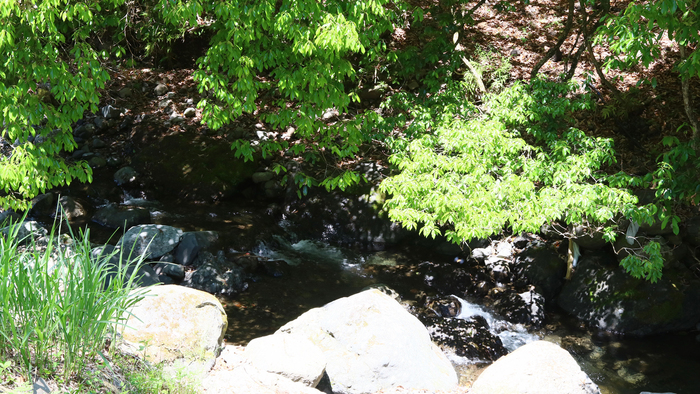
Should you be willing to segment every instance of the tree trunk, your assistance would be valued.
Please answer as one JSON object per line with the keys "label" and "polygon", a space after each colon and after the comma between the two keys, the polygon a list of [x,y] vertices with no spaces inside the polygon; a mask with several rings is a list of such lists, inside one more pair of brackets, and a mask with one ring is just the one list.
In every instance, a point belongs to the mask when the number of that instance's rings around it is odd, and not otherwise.
{"label": "tree trunk", "polygon": [[[692,100],[689,89],[689,82],[690,78],[685,78],[681,76],[682,91],[682,95],[684,104],[685,111],[689,121],[692,131],[692,140],[693,146],[697,151],[699,147],[700,148],[698,140],[698,122],[695,114],[693,109]],[[686,58],[686,47],[680,44],[680,51],[681,57],[684,61]]]}

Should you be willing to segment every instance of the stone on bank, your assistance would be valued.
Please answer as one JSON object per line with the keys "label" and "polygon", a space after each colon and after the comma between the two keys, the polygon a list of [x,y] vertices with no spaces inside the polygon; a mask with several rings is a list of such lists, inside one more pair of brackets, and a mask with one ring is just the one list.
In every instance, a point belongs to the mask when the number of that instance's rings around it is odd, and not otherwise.
{"label": "stone on bank", "polygon": [[557,345],[546,341],[536,341],[523,346],[508,355],[501,358],[484,370],[471,387],[470,394],[524,394],[528,393],[547,394],[600,394],[600,390],[582,370],[574,359],[568,352]]}
{"label": "stone on bank", "polygon": [[210,370],[220,352],[227,326],[226,314],[220,302],[212,295],[201,291],[175,285],[165,285],[152,288],[131,310],[131,315],[121,333],[124,343],[121,348],[131,354],[145,358],[149,361],[157,363],[165,361],[171,362],[180,360],[190,364],[197,364],[205,371]]}
{"label": "stone on bank", "polygon": [[349,297],[339,299],[319,308],[312,309],[281,328],[273,335],[293,335],[306,338],[321,350],[326,360],[326,370],[334,394],[357,394],[372,393],[392,387],[401,386],[407,389],[450,390],[457,388],[458,380],[454,368],[439,348],[431,341],[427,330],[420,321],[409,313],[396,300],[376,289],[371,289]]}

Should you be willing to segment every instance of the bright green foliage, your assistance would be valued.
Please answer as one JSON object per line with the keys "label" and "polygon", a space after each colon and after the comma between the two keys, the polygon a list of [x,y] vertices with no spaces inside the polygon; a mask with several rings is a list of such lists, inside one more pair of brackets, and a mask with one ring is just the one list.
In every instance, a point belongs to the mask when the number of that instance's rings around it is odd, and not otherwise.
{"label": "bright green foliage", "polygon": [[[77,1],[47,0],[34,3],[3,0],[0,4],[0,100],[2,124],[3,153],[0,157],[0,185],[5,193],[0,198],[0,207],[27,208],[27,200],[52,187],[70,182],[76,178],[82,181],[91,180],[91,170],[86,163],[67,163],[57,155],[62,150],[71,151],[76,146],[71,133],[71,124],[83,117],[85,111],[96,111],[98,102],[97,89],[102,88],[109,75],[101,67],[96,53],[86,42],[93,28],[93,14],[111,2],[92,0]],[[42,136],[29,143],[29,136]]]}
{"label": "bright green foliage", "polygon": [[124,325],[129,309],[142,298],[146,288],[135,290],[138,270],[144,259],[141,255],[133,261],[133,270],[129,273],[121,261],[131,261],[125,254],[117,266],[111,263],[110,258],[119,252],[101,255],[91,253],[92,246],[87,233],[79,238],[59,236],[60,228],[54,227],[42,243],[30,236],[22,240],[19,223],[4,229],[0,235],[0,358],[15,360],[20,366],[22,374],[29,378],[34,373],[49,376],[61,373],[66,378],[85,369],[87,365],[95,363],[102,354],[108,341],[116,341],[115,325]]}
{"label": "bright green foliage", "polygon": [[655,241],[651,241],[643,246],[644,256],[629,255],[622,260],[621,264],[629,274],[636,278],[643,278],[650,281],[652,284],[662,277],[662,271],[664,264],[661,251],[661,245]]}
{"label": "bright green foliage", "polygon": [[385,45],[379,36],[392,29],[392,19],[396,14],[385,7],[387,0],[368,0],[354,1],[332,0],[320,2],[310,1],[186,1],[176,3],[163,0],[158,4],[169,23],[180,25],[184,23],[191,27],[205,26],[216,33],[205,56],[198,60],[199,70],[194,74],[202,90],[210,92],[211,98],[200,102],[204,121],[215,130],[245,113],[257,114],[271,129],[284,131],[289,127],[294,127],[296,144],[280,138],[263,139],[256,147],[245,140],[234,143],[233,148],[237,156],[252,159],[255,151],[266,157],[287,149],[313,163],[325,152],[339,159],[353,156],[362,142],[367,140],[357,122],[339,122],[332,126],[325,125],[320,118],[327,109],[336,108],[342,114],[357,97],[354,93],[346,91],[345,85],[356,79],[356,69],[350,58],[359,55],[366,59],[373,59],[384,54]]}
{"label": "bright green foliage", "polygon": [[489,110],[484,114],[443,112],[443,116],[432,124],[432,131],[409,143],[405,151],[394,154],[390,159],[402,172],[383,181],[380,187],[392,197],[385,203],[391,218],[401,222],[408,228],[420,228],[423,235],[434,236],[444,233],[448,240],[458,243],[499,233],[504,227],[510,227],[513,232],[538,231],[542,224],[561,219],[568,223],[594,222],[604,223],[633,206],[637,199],[627,191],[607,186],[600,171],[601,166],[614,160],[612,142],[607,139],[589,137],[577,129],[568,127],[563,121],[570,111],[584,108],[589,104],[584,100],[574,100],[567,97],[571,86],[534,81],[529,87],[518,83],[498,94],[490,95],[483,106]]}
{"label": "bright green foliage", "polygon": [[[700,41],[700,2],[696,0],[654,0],[650,1],[632,1],[622,15],[609,17],[605,25],[599,30],[598,40],[609,42],[611,50],[618,56],[610,58],[608,62],[609,67],[620,68],[640,64],[647,66],[661,57],[660,48],[660,40],[665,35],[670,39],[683,46],[696,46]],[[700,76],[700,51],[695,50],[677,66],[683,78],[689,78],[695,76]]]}

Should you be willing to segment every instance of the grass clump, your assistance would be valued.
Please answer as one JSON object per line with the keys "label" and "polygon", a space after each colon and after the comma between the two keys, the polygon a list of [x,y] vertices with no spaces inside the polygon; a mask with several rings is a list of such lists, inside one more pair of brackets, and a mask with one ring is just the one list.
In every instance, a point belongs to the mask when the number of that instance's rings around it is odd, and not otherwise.
{"label": "grass clump", "polygon": [[[117,249],[110,253],[104,253],[105,248],[93,249],[89,239],[89,231],[81,232],[77,238],[69,228],[68,234],[61,234],[61,225],[54,223],[50,232],[23,220],[0,229],[0,392],[11,389],[21,393],[37,377],[52,380],[70,392],[95,392],[97,377],[103,377],[103,388],[96,391],[147,393],[184,392],[169,389],[160,370],[139,360],[119,355],[116,350],[117,327],[124,325],[131,307],[143,298],[148,289],[138,287],[138,267],[144,263],[144,256],[123,256],[121,250]],[[117,385],[108,383],[115,374],[119,376]]]}

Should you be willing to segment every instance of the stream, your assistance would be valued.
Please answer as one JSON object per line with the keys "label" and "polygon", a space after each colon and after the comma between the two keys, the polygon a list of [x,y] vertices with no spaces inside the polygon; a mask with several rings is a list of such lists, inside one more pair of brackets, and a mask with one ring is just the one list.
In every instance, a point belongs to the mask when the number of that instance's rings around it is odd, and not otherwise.
{"label": "stream", "polygon": [[[152,222],[178,227],[186,231],[211,230],[220,232],[219,247],[229,253],[239,252],[232,245],[271,259],[284,260],[287,264],[278,277],[262,275],[250,278],[248,290],[229,299],[221,299],[228,315],[229,325],[225,339],[227,343],[244,345],[253,338],[271,334],[284,324],[310,309],[358,292],[370,286],[385,285],[396,291],[405,303],[409,304],[431,292],[420,272],[420,263],[426,261],[450,261],[454,258],[412,243],[375,251],[341,247],[315,240],[301,239],[296,235],[292,224],[278,219],[280,207],[258,203],[187,204],[173,202],[160,204],[152,214]],[[569,351],[604,394],[638,394],[642,391],[683,394],[700,393],[700,338],[696,332],[672,334],[643,338],[631,338],[587,330],[574,319],[556,310],[547,312],[544,328],[530,332],[523,326],[510,324],[492,313],[476,299],[460,299],[462,306],[458,319],[480,314],[486,319],[494,334],[500,337],[509,352],[528,342],[541,339],[557,343]],[[452,355],[451,359],[460,375],[460,383],[470,383],[488,365],[478,360],[469,360]],[[91,223],[92,242],[116,242],[120,234]]]}

